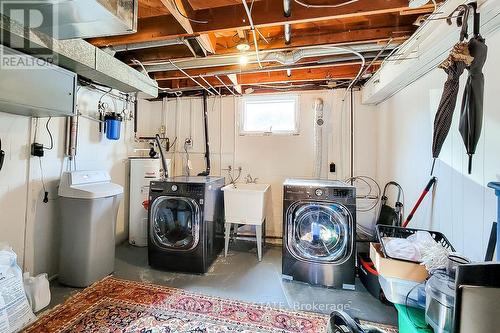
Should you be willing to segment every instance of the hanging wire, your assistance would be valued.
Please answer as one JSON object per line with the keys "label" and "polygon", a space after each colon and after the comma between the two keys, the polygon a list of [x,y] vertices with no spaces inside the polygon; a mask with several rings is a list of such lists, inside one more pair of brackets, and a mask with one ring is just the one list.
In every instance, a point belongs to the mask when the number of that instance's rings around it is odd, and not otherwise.
{"label": "hanging wire", "polygon": [[178,6],[176,0],[172,0],[172,2],[173,2],[177,12],[184,18],[191,22],[195,23],[204,24],[208,24],[209,22],[210,21],[202,20],[198,20],[190,18],[184,14],[182,12]]}
{"label": "hanging wire", "polygon": [[329,5],[327,4],[309,4],[299,0],[294,0],[294,2],[304,7],[309,8],[336,8],[352,4],[357,2],[360,0],[352,0],[341,2],[343,3]]}
{"label": "hanging wire", "polygon": [[320,48],[326,49],[341,50],[346,52],[351,53],[359,57],[361,61],[361,64],[360,69],[358,73],[355,78],[351,81],[349,85],[346,89],[343,96],[342,101],[345,101],[345,99],[348,93],[352,88],[353,86],[359,79],[362,75],[366,64],[366,60],[364,56],[360,53],[356,51],[349,48],[347,48],[336,46],[323,46]]}
{"label": "hanging wire", "polygon": [[255,29],[255,28],[250,10],[246,2],[246,0],[242,0],[242,2],[248,17],[253,37],[254,43],[255,52],[258,64],[261,69],[263,68],[260,58],[259,49],[257,41],[257,35]]}
{"label": "hanging wire", "polygon": [[49,128],[49,124],[52,118],[53,117],[49,117],[46,123],[45,127],[48,134],[50,138],[50,147],[48,148],[42,148],[45,150],[52,150],[54,146],[54,143],[53,136]]}

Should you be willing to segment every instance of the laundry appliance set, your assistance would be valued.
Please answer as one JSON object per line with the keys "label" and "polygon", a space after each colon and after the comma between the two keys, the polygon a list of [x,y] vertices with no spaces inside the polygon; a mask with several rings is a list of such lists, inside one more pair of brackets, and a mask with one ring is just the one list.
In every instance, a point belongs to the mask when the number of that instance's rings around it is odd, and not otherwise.
{"label": "laundry appliance set", "polygon": [[[340,181],[324,180],[287,179],[284,184],[283,219],[282,273],[284,278],[316,285],[335,288],[354,289],[355,266],[356,195],[354,187]],[[149,262],[152,267],[164,270],[204,274],[224,247],[224,201],[222,189],[224,182],[224,177],[182,177],[151,181],[149,187],[149,212],[147,230],[147,241]]]}

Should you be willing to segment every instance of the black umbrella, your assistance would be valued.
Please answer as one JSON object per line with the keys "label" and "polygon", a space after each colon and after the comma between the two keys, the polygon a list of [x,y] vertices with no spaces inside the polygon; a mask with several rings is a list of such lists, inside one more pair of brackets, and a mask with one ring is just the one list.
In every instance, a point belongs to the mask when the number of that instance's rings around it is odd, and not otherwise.
{"label": "black umbrella", "polygon": [[468,43],[461,42],[456,44],[449,56],[439,67],[443,69],[449,75],[445,83],[440,103],[434,121],[434,129],[432,151],[433,157],[434,159],[432,167],[431,174],[433,173],[435,160],[439,157],[440,152],[450,129],[454,111],[456,106],[457,99],[459,88],[459,79],[467,66],[470,65],[473,59],[469,54]]}
{"label": "black umbrella", "polygon": [[468,173],[471,174],[472,168],[472,158],[475,151],[481,133],[483,116],[484,82],[484,77],[482,70],[486,60],[488,49],[484,40],[479,33],[479,14],[475,12],[474,17],[474,35],[469,42],[469,52],[474,58],[472,64],[467,67],[469,74],[463,96],[461,113],[460,118],[459,129],[469,157],[468,169]]}

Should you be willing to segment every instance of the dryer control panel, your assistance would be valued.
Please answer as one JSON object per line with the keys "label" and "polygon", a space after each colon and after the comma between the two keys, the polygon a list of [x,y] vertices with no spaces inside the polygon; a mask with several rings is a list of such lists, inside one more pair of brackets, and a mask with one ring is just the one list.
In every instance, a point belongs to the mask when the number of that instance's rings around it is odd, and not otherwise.
{"label": "dryer control panel", "polygon": [[297,186],[285,185],[284,190],[284,195],[287,200],[297,200],[304,199],[317,200],[332,201],[332,200],[349,202],[355,199],[355,189],[347,187],[339,188],[326,187],[308,186]]}
{"label": "dryer control panel", "polygon": [[205,184],[198,184],[184,183],[172,182],[152,181],[150,187],[150,192],[163,195],[184,196],[194,198],[203,198],[205,194]]}

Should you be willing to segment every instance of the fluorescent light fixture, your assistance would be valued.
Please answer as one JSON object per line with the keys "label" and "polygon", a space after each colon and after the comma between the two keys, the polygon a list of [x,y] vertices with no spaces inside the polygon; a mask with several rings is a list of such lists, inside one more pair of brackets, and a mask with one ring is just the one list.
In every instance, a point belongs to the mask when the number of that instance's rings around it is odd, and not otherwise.
{"label": "fluorescent light fixture", "polygon": [[240,66],[241,65],[243,66],[247,65],[249,60],[247,56],[245,55],[241,55],[239,59]]}
{"label": "fluorescent light fixture", "polygon": [[430,0],[409,0],[409,7],[412,8],[418,8],[423,6],[430,2]]}

